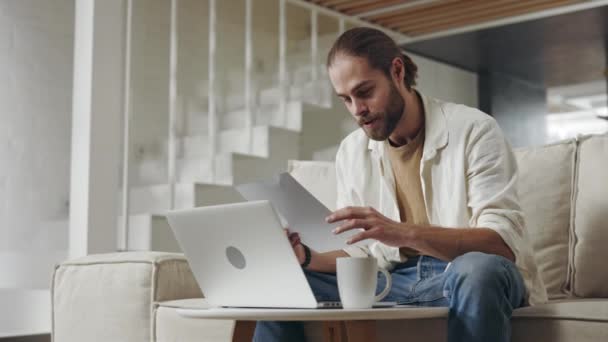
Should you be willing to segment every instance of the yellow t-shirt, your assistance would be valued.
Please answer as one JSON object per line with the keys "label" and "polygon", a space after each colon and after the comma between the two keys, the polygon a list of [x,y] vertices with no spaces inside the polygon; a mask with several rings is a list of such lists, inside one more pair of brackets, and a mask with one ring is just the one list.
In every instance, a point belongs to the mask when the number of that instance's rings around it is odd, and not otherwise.
{"label": "yellow t-shirt", "polygon": [[[389,143],[387,150],[394,176],[396,189],[395,190],[401,221],[419,225],[429,225],[422,189],[420,174],[420,165],[422,156],[424,141],[424,126],[413,140],[402,146],[394,147]],[[402,255],[409,256],[414,256],[418,254],[416,251],[405,247],[400,249]]]}

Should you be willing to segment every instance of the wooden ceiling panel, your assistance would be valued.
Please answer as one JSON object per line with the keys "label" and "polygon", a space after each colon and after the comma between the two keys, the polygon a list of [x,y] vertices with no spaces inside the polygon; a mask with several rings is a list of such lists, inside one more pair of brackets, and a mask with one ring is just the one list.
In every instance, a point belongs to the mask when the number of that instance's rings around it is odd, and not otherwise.
{"label": "wooden ceiling panel", "polygon": [[430,3],[425,6],[416,7],[377,16],[373,16],[365,19],[378,23],[394,24],[406,20],[420,18],[428,20],[432,20],[432,16],[442,15],[449,12],[460,11],[467,9],[469,10],[478,6],[490,3],[495,4],[501,0],[494,1],[480,0],[446,0],[437,2]]}
{"label": "wooden ceiling panel", "polygon": [[567,5],[577,1],[569,0],[553,0],[549,1],[532,1],[522,2],[516,5],[508,4],[496,4],[493,6],[479,6],[467,12],[461,12],[453,13],[448,16],[444,16],[431,20],[423,20],[404,22],[400,25],[392,26],[392,29],[413,36],[466,26],[528,13],[545,9],[552,8],[557,4]]}
{"label": "wooden ceiling panel", "polygon": [[393,27],[414,27],[418,24],[425,23],[430,25],[454,18],[464,18],[473,21],[485,13],[491,12],[498,13],[505,13],[506,16],[508,11],[519,8],[526,8],[533,4],[544,3],[548,1],[556,1],[554,0],[529,0],[515,5],[508,1],[483,1],[483,0],[472,6],[465,8],[453,6],[444,10],[436,11],[422,15],[416,14],[410,14],[386,20],[377,21],[377,23]]}
{"label": "wooden ceiling panel", "polygon": [[364,3],[355,3],[358,1],[352,1],[352,5],[345,5],[340,11],[346,14],[351,15],[359,15],[360,13],[364,13],[369,11],[376,10],[399,4],[406,3],[411,3],[412,0],[408,1],[398,0],[386,0],[382,1],[375,1]]}
{"label": "wooden ceiling panel", "polygon": [[[404,34],[413,37],[454,29],[536,12],[583,2],[586,0],[443,0],[410,0],[406,1],[388,0],[308,0],[308,1],[330,9],[338,11],[346,15],[356,16],[375,24]],[[381,12],[384,8],[387,12]]]}

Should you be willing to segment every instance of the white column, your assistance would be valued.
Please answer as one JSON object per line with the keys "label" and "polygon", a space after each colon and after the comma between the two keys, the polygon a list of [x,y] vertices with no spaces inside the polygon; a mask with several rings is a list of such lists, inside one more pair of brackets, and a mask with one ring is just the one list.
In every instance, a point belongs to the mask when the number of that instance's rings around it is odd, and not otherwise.
{"label": "white column", "polygon": [[70,258],[95,253],[117,251],[117,223],[120,158],[121,127],[124,78],[123,80],[125,27],[124,21],[125,9],[124,0],[78,0],[75,4],[75,26],[73,88],[70,211],[69,251]]}
{"label": "white column", "polygon": [[177,27],[177,0],[171,0],[170,15],[170,38],[169,81],[169,108],[168,157],[168,173],[169,193],[170,193],[168,206],[171,211],[175,206],[176,161],[176,135],[175,130],[176,126],[177,86],[177,44],[178,40]]}
{"label": "white column", "polygon": [[343,18],[339,18],[339,35],[340,35],[345,32],[345,19]]}

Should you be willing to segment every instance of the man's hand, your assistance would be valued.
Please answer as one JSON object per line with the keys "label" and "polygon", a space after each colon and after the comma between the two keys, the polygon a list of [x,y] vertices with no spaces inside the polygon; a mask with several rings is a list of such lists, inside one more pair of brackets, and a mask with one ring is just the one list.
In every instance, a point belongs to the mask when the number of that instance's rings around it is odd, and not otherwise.
{"label": "man's hand", "polygon": [[335,234],[358,228],[365,229],[360,233],[355,235],[346,243],[351,244],[366,239],[375,239],[386,245],[394,247],[406,247],[414,250],[423,255],[428,255],[443,260],[450,261],[459,256],[468,252],[477,251],[489,254],[501,255],[515,263],[515,255],[499,234],[494,230],[482,227],[470,228],[450,228],[431,226],[419,226],[406,223],[396,222],[384,216],[371,207],[347,207],[334,212],[325,220],[329,223],[344,221],[341,225],[334,230]]}
{"label": "man's hand", "polygon": [[396,247],[402,247],[407,246],[408,237],[414,227],[408,224],[394,221],[386,217],[371,207],[347,207],[336,211],[325,219],[329,223],[343,221],[341,225],[334,230],[334,234],[339,234],[346,231],[359,228],[365,229],[364,231],[351,237],[347,242],[349,245],[365,239],[375,239],[389,246]]}

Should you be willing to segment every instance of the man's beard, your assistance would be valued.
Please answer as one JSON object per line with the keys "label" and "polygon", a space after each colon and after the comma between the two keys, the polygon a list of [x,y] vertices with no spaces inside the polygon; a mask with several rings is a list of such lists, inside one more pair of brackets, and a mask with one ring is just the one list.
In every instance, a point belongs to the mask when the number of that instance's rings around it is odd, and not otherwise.
{"label": "man's beard", "polygon": [[370,127],[366,128],[361,120],[359,123],[370,139],[381,141],[386,140],[395,129],[398,123],[401,119],[403,115],[405,107],[405,101],[399,93],[394,85],[391,82],[388,103],[383,113],[377,113],[369,115],[370,119],[365,119],[368,123],[371,118],[381,122],[376,122],[374,127]]}

